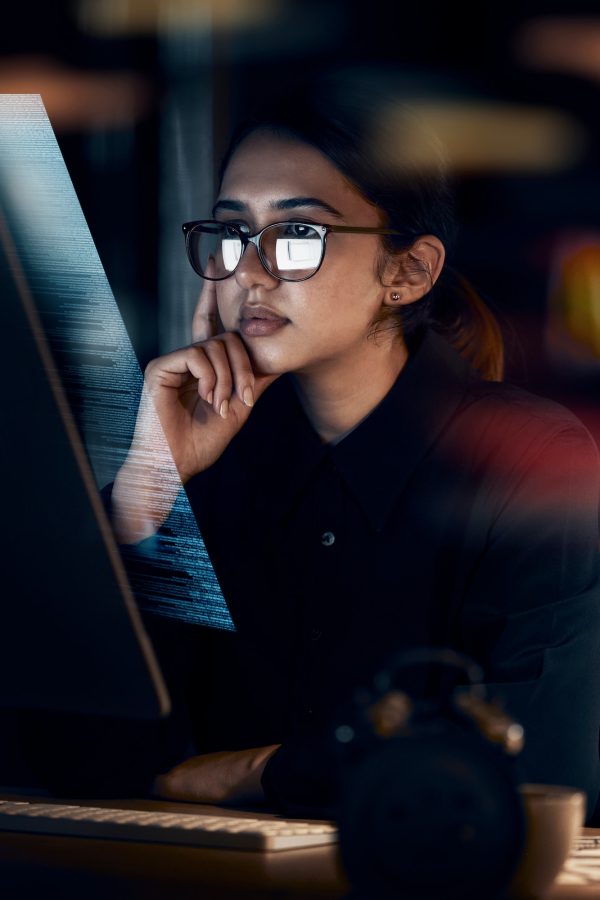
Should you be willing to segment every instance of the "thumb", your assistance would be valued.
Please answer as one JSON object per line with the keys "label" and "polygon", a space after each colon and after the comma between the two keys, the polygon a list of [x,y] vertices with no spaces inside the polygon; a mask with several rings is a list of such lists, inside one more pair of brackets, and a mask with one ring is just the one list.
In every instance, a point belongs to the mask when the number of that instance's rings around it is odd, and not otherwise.
{"label": "thumb", "polygon": [[[197,342],[209,339],[221,331],[218,313],[216,290],[216,282],[205,278],[202,288],[192,319],[192,341]],[[212,275],[214,271],[214,262],[211,256],[207,268],[207,274]]]}

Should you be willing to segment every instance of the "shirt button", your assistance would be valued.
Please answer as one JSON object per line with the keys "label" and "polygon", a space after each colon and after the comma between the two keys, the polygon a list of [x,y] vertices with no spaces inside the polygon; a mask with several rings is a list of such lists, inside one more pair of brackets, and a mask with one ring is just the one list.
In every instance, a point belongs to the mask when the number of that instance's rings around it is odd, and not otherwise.
{"label": "shirt button", "polygon": [[321,541],[322,545],[328,547],[332,545],[335,541],[335,536],[332,532],[328,531],[323,533],[321,537]]}

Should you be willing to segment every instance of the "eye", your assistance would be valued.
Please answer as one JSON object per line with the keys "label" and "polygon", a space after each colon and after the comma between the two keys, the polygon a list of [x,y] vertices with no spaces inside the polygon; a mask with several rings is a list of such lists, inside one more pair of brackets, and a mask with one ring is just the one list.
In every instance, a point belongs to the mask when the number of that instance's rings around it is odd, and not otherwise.
{"label": "eye", "polygon": [[310,235],[315,230],[309,225],[298,222],[291,222],[286,225],[285,235],[296,238],[304,238]]}
{"label": "eye", "polygon": [[241,232],[245,234],[249,234],[250,230],[249,226],[243,222],[229,222],[223,223],[225,226],[225,233],[227,237],[234,238],[238,236],[237,232]]}

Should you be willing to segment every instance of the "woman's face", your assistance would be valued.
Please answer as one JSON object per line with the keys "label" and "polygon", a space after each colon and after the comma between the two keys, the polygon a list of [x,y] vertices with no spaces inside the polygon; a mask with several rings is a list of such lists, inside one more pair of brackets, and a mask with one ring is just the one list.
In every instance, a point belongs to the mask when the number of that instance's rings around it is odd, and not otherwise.
{"label": "woman's face", "polygon": [[[277,280],[262,267],[255,247],[249,244],[232,277],[217,283],[218,313],[227,331],[239,331],[258,371],[270,374],[289,372],[309,374],[355,364],[361,353],[368,353],[374,342],[368,338],[385,293],[376,271],[381,242],[378,235],[329,233],[322,267],[311,279],[296,283]],[[255,132],[245,139],[234,154],[225,173],[214,213],[218,220],[247,224],[252,235],[270,223],[286,221],[377,227],[382,224],[380,212],[352,188],[335,166],[318,150],[295,139],[279,137],[267,132]]]}

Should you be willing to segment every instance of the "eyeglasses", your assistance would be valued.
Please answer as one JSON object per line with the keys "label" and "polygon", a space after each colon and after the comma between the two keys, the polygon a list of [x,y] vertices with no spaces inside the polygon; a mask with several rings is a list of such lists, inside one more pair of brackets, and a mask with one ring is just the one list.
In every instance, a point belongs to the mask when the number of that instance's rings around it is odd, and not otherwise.
{"label": "eyeglasses", "polygon": [[[223,280],[233,275],[249,243],[255,246],[262,265],[269,274],[281,281],[300,282],[314,276],[321,266],[325,252],[328,233],[341,233],[399,235],[398,231],[386,228],[322,225],[291,221],[270,224],[254,234],[249,234],[242,225],[211,220],[200,220],[182,224],[188,258],[195,272],[203,278],[214,281]],[[214,269],[212,275],[206,275],[209,260],[212,256]]]}

